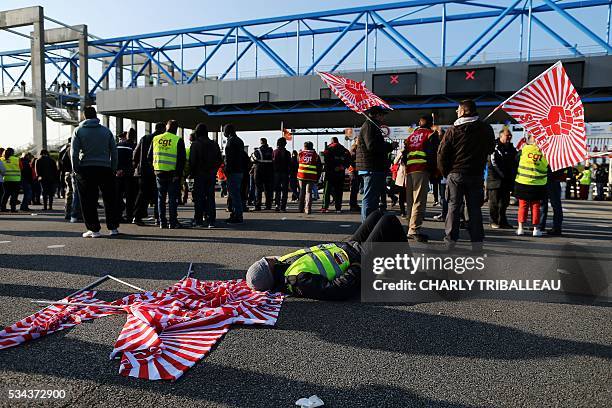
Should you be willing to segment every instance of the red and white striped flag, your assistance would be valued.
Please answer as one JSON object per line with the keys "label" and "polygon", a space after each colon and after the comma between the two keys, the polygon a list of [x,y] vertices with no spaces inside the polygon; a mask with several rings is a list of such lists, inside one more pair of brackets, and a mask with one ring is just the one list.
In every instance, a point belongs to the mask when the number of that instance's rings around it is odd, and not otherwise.
{"label": "red and white striped flag", "polygon": [[94,298],[96,291],[86,291],[72,297],[66,297],[59,302],[67,302],[91,304],[93,306],[76,306],[53,304],[7,327],[0,332],[0,350],[16,346],[25,342],[36,339],[55,332],[74,327],[82,322],[114,314],[123,313],[121,309],[105,308],[100,306],[109,305],[109,303]]}
{"label": "red and white striped flag", "polygon": [[365,86],[364,82],[358,82],[350,79],[324,72],[317,72],[321,78],[338,97],[352,110],[360,114],[374,106],[382,106],[390,110],[393,110],[385,101],[376,95]]}
{"label": "red and white striped flag", "polygon": [[586,134],[582,101],[566,73],[561,61],[559,61],[513,95],[499,106],[522,124],[528,133],[535,136],[537,145],[545,155],[553,171],[572,166],[585,160],[587,156]]}

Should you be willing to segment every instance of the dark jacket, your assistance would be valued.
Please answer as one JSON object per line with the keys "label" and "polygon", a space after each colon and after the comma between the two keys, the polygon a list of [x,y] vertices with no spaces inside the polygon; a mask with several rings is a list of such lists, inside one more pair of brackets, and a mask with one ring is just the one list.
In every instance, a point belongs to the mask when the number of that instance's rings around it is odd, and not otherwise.
{"label": "dark jacket", "polygon": [[273,150],[270,146],[266,145],[262,145],[254,150],[253,154],[251,155],[251,159],[253,163],[254,177],[272,177],[273,173]]}
{"label": "dark jacket", "polygon": [[106,167],[110,168],[114,172],[117,168],[117,151],[115,139],[109,129],[101,125],[98,118],[83,120],[75,130],[72,139],[71,150],[72,166],[74,171],[78,173],[80,168],[88,166]]}
{"label": "dark jacket", "polygon": [[42,178],[42,182],[43,181],[57,182],[58,174],[58,169],[55,160],[49,156],[40,156],[36,161],[35,169],[38,177]]}
{"label": "dark jacket", "polygon": [[22,158],[18,160],[20,160],[21,182],[32,183],[33,181],[33,177],[31,165],[30,160],[29,160],[25,158]]}
{"label": "dark jacket", "polygon": [[463,117],[454,122],[456,123],[448,129],[439,147],[437,159],[439,169],[445,178],[451,173],[457,173],[474,176],[483,176],[484,171],[488,155],[492,153],[494,149],[495,139],[492,127],[476,117],[471,118]]}
{"label": "dark jacket", "polygon": [[331,143],[322,153],[324,160],[324,169],[327,175],[334,173],[342,174],[344,177],[345,168],[349,166],[351,162],[351,156],[349,151],[345,147],[338,143]]}
{"label": "dark jacket", "polygon": [[512,143],[503,144],[498,139],[495,144],[495,148],[488,161],[487,184],[487,189],[489,190],[501,188],[511,190],[514,184],[518,165],[517,156],[517,151]]}
{"label": "dark jacket", "polygon": [[595,173],[594,181],[597,183],[607,183],[609,178],[608,174],[608,169],[602,165],[598,165],[598,167]]}
{"label": "dark jacket", "polygon": [[134,176],[153,176],[153,166],[151,161],[149,161],[148,153],[151,147],[152,141],[155,135],[153,134],[149,134],[142,137],[134,150],[132,159],[134,168]]}
{"label": "dark jacket", "polygon": [[192,143],[190,149],[190,155],[189,160],[191,173],[194,177],[203,176],[209,176],[215,174],[222,162],[222,158],[220,149],[217,143],[205,136],[203,136],[195,139]]}
{"label": "dark jacket", "polygon": [[59,152],[59,159],[58,163],[60,171],[63,173],[72,173],[72,165],[70,153],[71,145],[72,144],[68,143],[62,147]]}
{"label": "dark jacket", "polygon": [[117,144],[117,170],[123,172],[123,176],[130,177],[134,175],[133,154],[134,150],[134,146],[130,141],[125,140]]}
{"label": "dark jacket", "polygon": [[385,141],[381,130],[368,120],[362,125],[359,137],[359,143],[357,147],[356,158],[356,163],[358,171],[386,172],[388,169],[388,155],[393,149],[392,144]]}
{"label": "dark jacket", "polygon": [[272,158],[273,162],[273,168],[275,175],[280,173],[285,174],[290,174],[292,166],[292,161],[291,154],[283,147],[279,147],[274,150]]}
{"label": "dark jacket", "polygon": [[248,170],[244,166],[244,161],[243,157],[244,153],[244,144],[242,140],[236,135],[227,138],[227,143],[225,149],[225,170],[226,174],[237,173],[243,173]]}

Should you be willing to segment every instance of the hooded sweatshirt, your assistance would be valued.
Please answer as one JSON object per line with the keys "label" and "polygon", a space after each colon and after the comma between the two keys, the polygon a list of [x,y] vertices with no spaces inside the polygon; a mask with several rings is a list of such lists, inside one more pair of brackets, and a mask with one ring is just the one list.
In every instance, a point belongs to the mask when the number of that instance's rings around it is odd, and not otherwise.
{"label": "hooded sweatshirt", "polygon": [[77,173],[80,168],[89,166],[106,167],[110,168],[114,172],[117,168],[117,147],[113,136],[110,130],[100,124],[99,119],[95,118],[82,121],[74,132],[72,140],[71,151],[73,170]]}

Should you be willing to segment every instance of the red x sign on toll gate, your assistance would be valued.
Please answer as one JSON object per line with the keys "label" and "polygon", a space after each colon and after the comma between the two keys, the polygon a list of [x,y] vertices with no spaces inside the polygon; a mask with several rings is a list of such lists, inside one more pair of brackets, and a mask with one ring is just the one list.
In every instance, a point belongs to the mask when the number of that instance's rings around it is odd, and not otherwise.
{"label": "red x sign on toll gate", "polygon": [[477,72],[473,70],[471,71],[465,71],[466,76],[465,79],[466,80],[475,80],[475,72]]}
{"label": "red x sign on toll gate", "polygon": [[399,84],[399,75],[390,75],[390,84]]}

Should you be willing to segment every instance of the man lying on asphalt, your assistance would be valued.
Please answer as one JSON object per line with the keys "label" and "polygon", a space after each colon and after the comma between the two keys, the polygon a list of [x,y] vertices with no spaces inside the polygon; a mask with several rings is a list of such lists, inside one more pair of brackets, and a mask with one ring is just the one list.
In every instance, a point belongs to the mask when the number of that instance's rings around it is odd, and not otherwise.
{"label": "man lying on asphalt", "polygon": [[362,244],[368,242],[407,242],[406,234],[398,218],[391,215],[383,215],[382,211],[378,210],[370,214],[365,221],[349,239],[344,242],[324,244],[302,249],[280,257],[265,257],[251,265],[246,274],[247,284],[253,289],[261,291],[274,290],[280,290],[295,296],[326,300],[340,300],[349,298],[359,291],[361,267]]}

